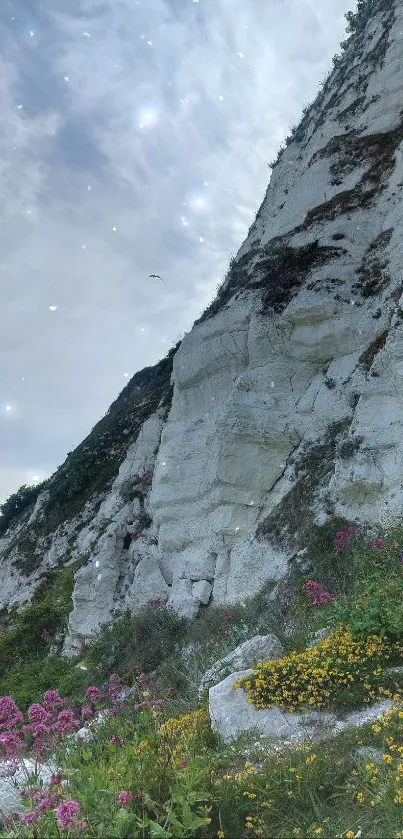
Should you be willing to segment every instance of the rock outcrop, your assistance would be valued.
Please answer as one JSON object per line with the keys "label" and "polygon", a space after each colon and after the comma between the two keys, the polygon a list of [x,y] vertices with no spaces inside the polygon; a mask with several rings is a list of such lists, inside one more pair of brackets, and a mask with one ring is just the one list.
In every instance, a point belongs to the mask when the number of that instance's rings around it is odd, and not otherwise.
{"label": "rock outcrop", "polygon": [[0,544],[2,579],[0,605],[28,601],[46,568],[78,560],[66,651],[124,609],[138,610],[150,599],[162,598],[181,615],[194,616],[202,605],[232,603],[257,593],[266,581],[279,581],[313,525],[336,513],[352,521],[391,523],[401,515],[403,496],[403,386],[402,190],[403,186],[403,60],[401,54],[403,7],[397,0],[373,0],[369,19],[352,39],[274,167],[266,196],[214,302],[165,361],[136,375],[102,421],[50,480],[35,504],[11,522]]}
{"label": "rock outcrop", "polygon": [[276,636],[270,634],[265,636],[257,635],[241,644],[225,656],[213,664],[204,674],[201,680],[199,689],[200,698],[209,686],[222,680],[224,676],[228,675],[232,672],[254,667],[260,662],[264,662],[271,659],[280,658],[284,652],[284,648]]}
{"label": "rock outcrop", "polygon": [[308,739],[322,740],[332,736],[349,727],[358,727],[376,719],[390,709],[393,704],[390,700],[384,700],[366,708],[348,713],[341,717],[327,711],[312,711],[289,713],[275,706],[260,711],[249,703],[244,689],[234,686],[237,680],[254,672],[251,668],[231,674],[209,690],[209,712],[213,729],[217,731],[224,742],[229,743],[245,733],[254,733],[259,736],[278,742],[279,745],[296,744]]}

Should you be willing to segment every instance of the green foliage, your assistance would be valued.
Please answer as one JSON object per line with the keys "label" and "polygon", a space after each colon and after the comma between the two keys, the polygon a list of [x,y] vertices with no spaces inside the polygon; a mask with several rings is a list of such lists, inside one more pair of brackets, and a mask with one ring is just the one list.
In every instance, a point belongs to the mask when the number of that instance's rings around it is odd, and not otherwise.
{"label": "green foliage", "polygon": [[356,582],[349,597],[344,597],[334,609],[334,617],[347,625],[354,637],[364,637],[370,634],[376,634],[382,637],[403,638],[403,602],[402,598],[403,582],[403,569],[399,567],[385,579],[385,575],[379,574],[373,577],[362,579]]}
{"label": "green foliage", "polygon": [[34,505],[40,492],[46,487],[48,481],[44,481],[32,486],[23,485],[0,506],[0,537],[6,532],[10,523],[26,509]]}
{"label": "green foliage", "polygon": [[[55,657],[47,658],[51,643],[57,647],[61,642],[66,626],[67,618],[72,606],[71,600],[76,564],[60,570],[48,572],[36,592],[31,604],[20,609],[3,614],[0,631],[0,696],[13,691],[24,706],[30,695],[41,693],[42,687],[46,681],[48,687],[52,687],[52,674],[66,680],[72,665]],[[77,680],[74,676],[71,683],[73,688]]]}
{"label": "green foliage", "polygon": [[172,394],[170,379],[174,354],[180,345],[179,341],[176,346],[169,351],[168,355],[153,367],[148,367],[136,373],[111,406],[106,414],[95,426],[90,433],[74,451],[69,453],[65,461],[48,481],[49,495],[43,529],[47,532],[51,532],[63,521],[79,513],[88,499],[96,493],[106,489],[115,476],[129,446],[140,431],[142,425],[161,403],[168,409]]}
{"label": "green foliage", "polygon": [[346,547],[340,551],[336,550],[333,543],[337,532],[346,530],[352,523],[341,517],[333,517],[322,526],[313,525],[307,546],[308,550],[307,555],[309,562],[309,571],[310,577],[328,588],[333,595],[339,595],[347,590],[351,584],[355,573],[353,556],[355,540],[351,539]]}
{"label": "green foliage", "polygon": [[103,627],[94,643],[90,647],[84,659],[98,679],[105,679],[112,670],[116,670],[126,681],[133,682],[134,665],[139,665],[144,671],[149,673],[161,664],[174,650],[176,644],[184,635],[186,622],[176,616],[174,612],[162,606],[143,610],[137,615],[126,614],[111,625]]}
{"label": "green foliage", "polygon": [[358,0],[356,12],[349,11],[344,15],[347,22],[347,32],[351,34],[355,34],[363,30],[365,26],[372,14],[375,8],[377,0]]}
{"label": "green foliage", "polygon": [[57,685],[62,695],[68,700],[76,702],[83,696],[88,683],[88,677],[84,671],[76,667],[69,661],[56,656],[42,657],[38,656],[32,660],[21,661],[11,668],[0,677],[0,696],[9,695],[13,696],[20,708],[24,711],[34,702],[40,702],[45,691]]}

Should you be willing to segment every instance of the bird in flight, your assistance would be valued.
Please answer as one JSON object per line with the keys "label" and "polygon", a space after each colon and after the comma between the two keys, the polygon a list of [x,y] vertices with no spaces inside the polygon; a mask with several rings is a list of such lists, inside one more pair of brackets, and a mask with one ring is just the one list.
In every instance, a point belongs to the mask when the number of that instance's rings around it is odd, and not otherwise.
{"label": "bird in flight", "polygon": [[161,277],[158,275],[154,274],[150,274],[149,277],[150,278],[157,278],[161,280],[162,281],[163,281]]}

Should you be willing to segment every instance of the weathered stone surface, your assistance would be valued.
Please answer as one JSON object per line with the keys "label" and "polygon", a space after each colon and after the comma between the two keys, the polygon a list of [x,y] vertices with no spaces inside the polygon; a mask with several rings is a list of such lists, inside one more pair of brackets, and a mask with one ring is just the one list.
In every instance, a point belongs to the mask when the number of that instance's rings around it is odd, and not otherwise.
{"label": "weathered stone surface", "polygon": [[50,763],[36,767],[33,761],[23,758],[16,766],[6,760],[0,761],[0,822],[3,822],[4,816],[8,816],[12,813],[21,813],[25,809],[22,802],[21,794],[28,776],[38,770],[38,779],[45,784],[49,784],[51,776],[56,770],[56,766]]}
{"label": "weathered stone surface", "polygon": [[284,651],[281,643],[274,635],[270,634],[265,636],[257,635],[241,644],[224,657],[213,664],[205,673],[201,681],[199,690],[200,696],[214,682],[222,680],[223,676],[227,674],[229,669],[232,672],[256,666],[259,661],[266,661],[281,657]]}
{"label": "weathered stone surface", "polygon": [[347,714],[341,719],[333,713],[322,711],[287,714],[274,705],[271,709],[257,710],[247,700],[247,695],[243,689],[233,687],[238,679],[253,674],[253,669],[246,669],[231,674],[209,690],[209,710],[212,727],[218,731],[224,742],[231,742],[244,732],[255,732],[259,735],[282,742],[299,742],[306,738],[323,739],[339,732],[350,726],[359,726],[377,718],[392,707],[392,703],[387,700],[361,710]]}

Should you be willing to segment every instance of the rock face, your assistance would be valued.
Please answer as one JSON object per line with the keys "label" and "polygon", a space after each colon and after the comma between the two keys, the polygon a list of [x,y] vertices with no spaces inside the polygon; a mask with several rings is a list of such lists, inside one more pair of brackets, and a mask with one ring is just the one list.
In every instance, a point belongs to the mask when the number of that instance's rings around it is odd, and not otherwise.
{"label": "rock face", "polygon": [[271,659],[280,658],[284,651],[283,647],[279,640],[273,635],[270,634],[265,636],[257,635],[241,644],[226,656],[214,663],[214,665],[206,671],[200,683],[199,691],[200,697],[211,683],[222,681],[223,676],[235,671],[256,666],[259,661],[267,661]]}
{"label": "rock face", "polygon": [[341,719],[332,713],[323,711],[311,711],[304,713],[287,713],[274,706],[268,709],[257,710],[247,700],[247,696],[243,689],[233,687],[238,679],[253,673],[253,669],[245,669],[231,674],[209,690],[209,710],[212,726],[220,735],[224,742],[228,743],[245,733],[252,733],[284,743],[293,742],[302,742],[305,738],[323,739],[337,733],[350,726],[359,726],[376,719],[392,707],[392,703],[388,699],[365,709],[347,714]]}
{"label": "rock face", "polygon": [[265,582],[280,580],[313,523],[322,523],[333,513],[353,521],[392,523],[402,509],[403,324],[402,241],[403,137],[401,32],[403,28],[403,5],[396,0],[374,0],[370,19],[354,37],[274,167],[265,199],[216,299],[181,343],[159,365],[136,375],[102,421],[55,474],[36,504],[11,522],[0,544],[2,579],[0,605],[28,601],[45,569],[79,559],[67,649],[125,608],[137,610],[149,599],[164,598],[180,615],[194,616],[202,604],[229,604],[257,593]]}

